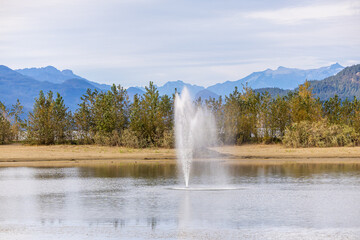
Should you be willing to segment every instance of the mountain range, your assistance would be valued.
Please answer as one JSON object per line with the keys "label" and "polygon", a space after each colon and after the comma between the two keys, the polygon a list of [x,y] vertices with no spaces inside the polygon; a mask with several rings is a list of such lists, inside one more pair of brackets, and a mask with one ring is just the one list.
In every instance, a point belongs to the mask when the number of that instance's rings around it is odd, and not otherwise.
{"label": "mountain range", "polygon": [[60,84],[68,80],[73,79],[80,79],[84,81],[89,83],[95,87],[99,89],[105,90],[109,90],[110,89],[110,85],[102,84],[87,80],[86,79],[74,74],[72,70],[66,69],[61,71],[52,66],[46,66],[48,67],[38,68],[27,68],[14,70],[17,72],[21,74],[32,78],[43,82],[52,82],[50,83]]}
{"label": "mountain range", "polygon": [[[73,111],[77,108],[80,102],[80,98],[88,88],[104,91],[110,89],[110,85],[93,82],[75,74],[70,70],[66,69],[61,71],[52,66],[40,68],[29,68],[13,70],[3,65],[0,65],[0,101],[4,102],[8,105],[14,104],[18,98],[27,111],[33,108],[34,98],[38,96],[40,90],[58,92],[63,96],[66,105]],[[216,98],[230,94],[236,86],[241,90],[244,85],[251,87],[259,92],[268,91],[275,94],[284,95],[289,91],[285,89],[293,89],[307,80],[320,80],[330,78],[344,69],[340,64],[336,63],[332,65],[315,69],[304,70],[300,69],[280,67],[275,70],[268,69],[260,72],[255,72],[243,78],[236,81],[228,81],[210,86],[206,88],[202,86],[194,85],[186,83],[180,80],[167,82],[162,86],[156,86],[161,96],[165,94],[170,96],[176,91],[181,92],[184,87],[188,88],[191,95],[194,99],[206,99],[210,97]],[[145,92],[145,88],[133,86],[127,89],[128,94],[131,100],[135,94],[141,95]]]}
{"label": "mountain range", "polygon": [[219,83],[209,87],[207,89],[219,95],[223,96],[227,95],[233,91],[236,86],[240,89],[247,84],[247,86],[253,88],[251,89],[268,88],[295,89],[299,85],[305,82],[305,80],[321,80],[327,77],[332,76],[336,74],[341,71],[344,67],[337,63],[326,67],[322,67],[317,69],[313,69],[305,70],[293,68],[288,68],[280,66],[275,70],[268,69],[264,71],[259,72],[255,72],[239,80],[235,81],[228,81],[223,83]]}

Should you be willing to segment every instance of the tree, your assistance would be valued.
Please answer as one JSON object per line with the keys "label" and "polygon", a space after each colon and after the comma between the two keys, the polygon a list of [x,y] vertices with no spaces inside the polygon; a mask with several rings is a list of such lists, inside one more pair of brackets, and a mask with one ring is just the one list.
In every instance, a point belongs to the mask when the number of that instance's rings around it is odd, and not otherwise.
{"label": "tree", "polygon": [[241,93],[238,90],[236,86],[235,89],[232,93],[225,97],[224,116],[224,142],[228,144],[236,143],[237,140],[240,136],[240,129],[239,129],[241,118],[241,110],[240,112],[241,106],[240,97]]}
{"label": "tree", "polygon": [[67,141],[71,140],[71,132],[72,130],[70,122],[71,120],[71,114],[65,106],[62,98],[58,92],[56,100],[53,99],[53,92],[50,90],[45,98],[43,91],[40,91],[39,96],[35,101],[33,111],[29,115],[27,127],[28,135],[28,140],[33,143],[40,144],[47,144],[63,143]]}
{"label": "tree", "polygon": [[278,96],[272,101],[271,106],[271,124],[272,134],[279,138],[281,138],[284,136],[286,128],[287,127],[291,125],[291,118],[290,111],[289,102],[286,97],[282,97]]}
{"label": "tree", "polygon": [[307,80],[305,83],[299,86],[299,90],[293,94],[291,94],[289,99],[290,103],[291,115],[292,122],[296,122],[307,121],[313,122],[317,121],[321,119],[321,105],[319,99],[314,97],[312,92],[312,88],[310,88],[310,84]]}
{"label": "tree", "polygon": [[53,103],[52,104],[51,124],[53,132],[54,132],[54,142],[59,143],[64,143],[70,141],[72,138],[73,122],[71,113],[65,105],[64,102],[63,98],[61,97],[59,93],[57,93],[57,97]]}
{"label": "tree", "polygon": [[11,142],[13,138],[13,135],[11,129],[11,124],[9,115],[9,111],[4,104],[0,101],[0,144],[3,144]]}
{"label": "tree", "polygon": [[249,142],[258,137],[258,131],[257,127],[260,102],[260,94],[255,92],[250,88],[244,85],[243,92],[244,93],[240,93],[237,88],[228,96],[226,96],[225,103],[224,111],[225,115],[225,143],[235,143],[240,144],[244,142]]}
{"label": "tree", "polygon": [[54,144],[54,136],[52,130],[51,121],[50,119],[53,93],[50,91],[46,98],[42,90],[39,95],[35,100],[33,111],[29,113],[27,129],[28,134],[27,136],[29,141],[33,143],[40,144]]}
{"label": "tree", "polygon": [[128,115],[128,107],[129,103],[128,96],[125,89],[123,89],[120,85],[118,86],[113,85],[110,91],[105,92],[101,92],[96,96],[94,106],[94,121],[96,133],[96,141],[101,144],[120,145],[120,136],[123,130],[128,127],[129,116]]}
{"label": "tree", "polygon": [[165,96],[162,96],[160,101],[159,112],[160,122],[157,131],[161,139],[157,144],[158,145],[165,147],[173,147],[175,143],[174,136],[174,103],[173,98],[171,98],[167,95],[163,95]]}
{"label": "tree", "polygon": [[94,136],[96,131],[95,126],[95,107],[94,107],[97,95],[98,95],[98,91],[96,90],[92,91],[91,89],[87,89],[86,93],[81,97],[82,102],[79,104],[79,108],[76,111],[74,115],[74,119],[77,132],[77,138],[80,143],[82,143],[89,144],[94,142]]}
{"label": "tree", "polygon": [[324,102],[323,108],[325,116],[329,119],[327,120],[332,124],[339,124],[342,120],[342,108],[341,99],[339,99],[338,95],[335,95],[335,96]]}
{"label": "tree", "polygon": [[141,136],[146,142],[150,146],[156,146],[161,133],[160,126],[162,119],[158,119],[161,116],[160,111],[160,98],[159,93],[154,84],[150,82],[148,87],[145,87],[146,91],[142,97],[140,102],[141,116]]}
{"label": "tree", "polygon": [[133,103],[131,104],[130,119],[130,130],[135,133],[139,141],[140,147],[155,146],[173,146],[173,99],[166,95],[160,97],[159,93],[154,84],[150,82],[149,86],[144,88],[147,90],[143,96],[135,95]]}
{"label": "tree", "polygon": [[18,98],[16,104],[12,105],[12,107],[9,114],[12,119],[11,130],[13,134],[14,138],[14,140],[19,140],[19,137],[26,124],[25,123],[21,118],[21,116],[24,112],[23,111],[23,107],[20,102]]}
{"label": "tree", "polygon": [[225,124],[224,126],[225,121],[225,117],[223,101],[221,96],[220,95],[218,99],[212,98],[205,100],[206,107],[212,112],[215,118],[217,130],[218,130],[218,135],[219,139],[223,144],[225,141]]}
{"label": "tree", "polygon": [[272,125],[272,119],[271,106],[273,102],[272,101],[271,95],[266,91],[260,96],[260,106],[258,120],[258,128],[261,133],[261,137],[265,142],[269,142],[273,139],[274,135]]}

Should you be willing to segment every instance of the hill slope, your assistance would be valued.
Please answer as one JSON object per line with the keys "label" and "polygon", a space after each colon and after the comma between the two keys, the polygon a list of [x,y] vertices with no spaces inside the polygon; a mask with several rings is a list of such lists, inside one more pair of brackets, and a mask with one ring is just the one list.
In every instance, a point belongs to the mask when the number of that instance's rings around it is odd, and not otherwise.
{"label": "hill slope", "polygon": [[278,88],[258,88],[260,89],[255,89],[254,92],[262,94],[261,93],[269,92],[268,93],[274,98],[276,98],[278,96],[282,97],[287,95],[291,90],[286,90]]}
{"label": "hill slope", "polygon": [[350,67],[347,67],[334,76],[332,76],[320,81],[311,81],[311,86],[313,89],[313,93],[322,100],[328,99],[336,94],[342,99],[348,98],[351,99],[355,96],[360,99],[360,64],[358,64]]}

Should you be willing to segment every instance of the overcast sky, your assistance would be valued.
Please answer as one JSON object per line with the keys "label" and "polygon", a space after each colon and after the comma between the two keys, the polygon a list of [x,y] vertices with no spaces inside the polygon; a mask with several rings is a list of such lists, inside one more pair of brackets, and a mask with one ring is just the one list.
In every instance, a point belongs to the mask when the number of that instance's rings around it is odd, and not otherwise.
{"label": "overcast sky", "polygon": [[301,1],[275,0],[270,1],[208,0],[0,0],[0,63],[14,69],[52,65],[60,69],[72,69],[74,73],[93,81],[120,84],[126,87],[138,85],[146,85],[150,80],[160,85],[168,81],[179,80],[205,86],[228,80],[237,80],[253,72],[281,66],[303,68],[315,68],[338,62],[344,66],[360,63],[360,1],[318,0]]}

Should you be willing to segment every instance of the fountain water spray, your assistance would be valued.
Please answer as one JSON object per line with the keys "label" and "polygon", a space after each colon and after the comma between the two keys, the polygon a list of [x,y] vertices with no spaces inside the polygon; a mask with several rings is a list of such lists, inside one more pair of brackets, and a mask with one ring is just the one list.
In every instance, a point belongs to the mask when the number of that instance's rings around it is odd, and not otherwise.
{"label": "fountain water spray", "polygon": [[214,145],[217,141],[215,120],[211,112],[204,107],[194,105],[191,97],[186,87],[185,87],[180,95],[176,93],[175,104],[175,130],[176,142],[177,158],[182,168],[186,187],[190,186],[189,185],[190,172],[194,156],[199,156],[199,152],[201,155],[201,150]]}

